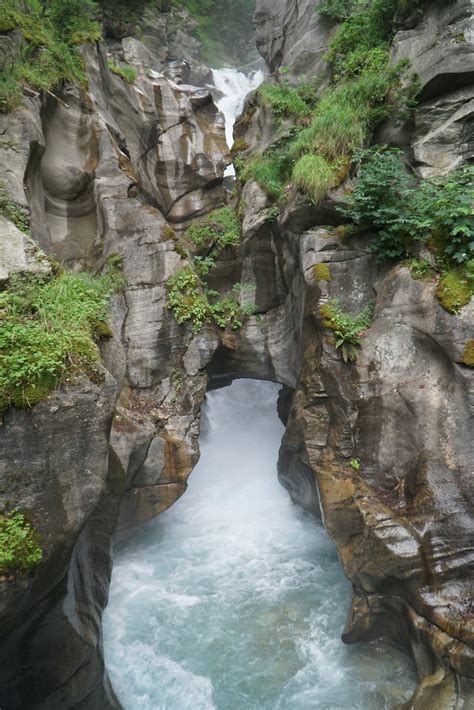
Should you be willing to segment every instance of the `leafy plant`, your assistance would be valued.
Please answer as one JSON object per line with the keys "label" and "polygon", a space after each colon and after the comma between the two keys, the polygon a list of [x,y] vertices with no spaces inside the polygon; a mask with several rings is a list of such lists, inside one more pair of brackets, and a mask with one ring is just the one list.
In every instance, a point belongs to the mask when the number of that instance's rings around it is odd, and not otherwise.
{"label": "leafy plant", "polygon": [[408,174],[403,164],[401,151],[393,148],[377,147],[357,153],[356,157],[361,165],[356,187],[347,205],[340,211],[363,229],[374,231],[375,236],[370,249],[381,258],[398,258],[407,253],[414,242],[427,244],[434,239],[440,256],[446,264],[461,264],[474,258],[474,216],[472,210],[474,199],[473,181],[474,167],[465,166],[445,176],[422,181],[419,185],[413,175]]}
{"label": "leafy plant", "polygon": [[0,514],[0,575],[11,573],[31,573],[42,560],[43,554],[40,544],[40,536],[27,520],[24,514],[17,511]]}
{"label": "leafy plant", "polygon": [[240,236],[240,220],[238,215],[233,208],[226,206],[213,211],[203,219],[199,220],[188,228],[185,234],[186,238],[195,245],[198,249],[213,247],[213,253],[216,254],[227,246],[232,246],[238,243]]}
{"label": "leafy plant", "polygon": [[429,262],[423,259],[412,259],[409,264],[410,271],[414,279],[421,280],[426,280],[431,278],[435,275],[435,271]]}
{"label": "leafy plant", "polygon": [[112,334],[106,322],[109,302],[113,293],[124,286],[123,275],[112,267],[105,275],[97,277],[87,273],[72,273],[60,270],[55,276],[15,276],[11,278],[6,289],[0,293],[0,412],[11,406],[32,406],[44,397],[67,377],[71,377],[80,372],[92,373],[100,357],[96,341]]}
{"label": "leafy plant", "polygon": [[330,329],[334,332],[336,348],[340,348],[342,357],[345,362],[355,361],[358,356],[358,349],[361,344],[361,338],[365,330],[370,327],[373,315],[373,305],[369,305],[361,312],[354,316],[344,311],[337,299],[332,299],[320,307],[320,313],[323,327]]}
{"label": "leafy plant", "polygon": [[350,467],[355,471],[357,472],[360,471],[361,467],[361,462],[359,458],[351,458],[349,462]]}
{"label": "leafy plant", "polygon": [[201,329],[205,322],[209,321],[210,312],[208,301],[203,289],[202,283],[192,268],[188,266],[182,269],[168,279],[167,283],[168,299],[168,306],[172,310],[177,323],[180,325],[188,321],[192,321],[192,330],[196,335]]}

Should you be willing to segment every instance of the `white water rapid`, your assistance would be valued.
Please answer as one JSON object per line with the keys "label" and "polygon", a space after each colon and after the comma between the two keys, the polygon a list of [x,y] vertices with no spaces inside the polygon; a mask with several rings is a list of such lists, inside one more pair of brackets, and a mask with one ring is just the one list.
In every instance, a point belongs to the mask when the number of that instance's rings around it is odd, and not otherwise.
{"label": "white water rapid", "polygon": [[200,461],[190,478],[188,491],[171,509],[146,525],[134,539],[121,547],[116,556],[109,605],[104,618],[104,643],[107,666],[116,692],[126,710],[384,710],[408,699],[415,685],[415,676],[405,656],[385,644],[347,647],[340,641],[351,590],[341,570],[335,550],[319,523],[292,503],[276,478],[276,463],[283,428],[276,415],[277,385],[241,379],[227,388],[208,393],[204,409]]}
{"label": "white water rapid", "polygon": [[[231,148],[233,143],[233,130],[235,122],[243,109],[246,96],[255,89],[262,83],[264,77],[262,71],[256,71],[248,75],[231,68],[224,68],[212,70],[213,80],[215,86],[221,97],[217,101],[217,106],[224,116],[225,120],[226,140],[229,148]],[[235,168],[231,165],[226,169],[225,176],[235,175]]]}

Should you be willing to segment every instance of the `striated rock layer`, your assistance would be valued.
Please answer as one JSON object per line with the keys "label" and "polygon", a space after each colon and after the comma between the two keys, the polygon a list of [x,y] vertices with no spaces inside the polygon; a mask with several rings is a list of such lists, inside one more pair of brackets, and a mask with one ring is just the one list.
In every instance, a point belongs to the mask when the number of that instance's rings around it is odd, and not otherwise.
{"label": "striated rock layer", "polygon": [[[24,512],[41,534],[44,556],[35,576],[0,581],[0,707],[5,708],[104,708],[118,706],[107,681],[101,647],[101,613],[107,601],[112,558],[112,535],[128,535],[133,528],[168,507],[185,491],[187,477],[197,461],[200,408],[207,386],[206,366],[219,340],[210,328],[197,337],[177,326],[166,306],[166,280],[188,261],[179,236],[188,221],[224,203],[223,172],[228,161],[223,121],[208,90],[176,83],[162,72],[164,65],[131,37],[123,46],[139,71],[133,87],[109,70],[104,47],[86,50],[85,61],[89,76],[89,92],[67,87],[58,98],[28,99],[20,110],[0,117],[1,182],[16,205],[31,209],[32,242],[1,217],[1,281],[13,273],[43,271],[51,268],[35,245],[68,266],[101,270],[108,257],[120,254],[128,287],[114,299],[111,323],[114,336],[101,344],[105,368],[100,382],[84,381],[53,394],[31,411],[8,411],[0,430],[2,501]],[[152,65],[135,60],[141,50]]]}
{"label": "striated rock layer", "polygon": [[[278,341],[283,330],[300,366],[291,405],[287,394],[281,406],[288,423],[280,455],[280,478],[294,499],[316,513],[321,510],[326,528],[336,543],[344,570],[353,583],[353,601],[343,638],[347,643],[385,635],[404,646],[415,658],[421,681],[413,699],[413,708],[468,708],[474,704],[473,516],[474,490],[474,439],[473,435],[474,371],[462,363],[462,352],[473,332],[474,306],[472,302],[457,315],[449,315],[437,302],[434,283],[414,280],[406,267],[381,267],[367,250],[368,238],[344,242],[330,226],[339,224],[333,209],[337,194],[316,208],[295,195],[276,224],[265,219],[265,198],[248,199],[244,225],[257,225],[252,244],[270,230],[278,247],[274,251],[287,292],[281,304],[263,317],[263,326],[248,325],[239,337],[258,348],[259,338],[263,341],[275,379],[290,386],[287,367],[283,378],[271,356],[274,338]],[[420,77],[422,88],[414,126],[380,128],[377,140],[403,146],[423,177],[443,174],[472,157],[472,71],[474,66],[471,4],[460,0],[449,4],[431,3],[419,24],[398,30],[393,43],[394,60],[408,56]],[[280,20],[304,11],[305,3],[270,3],[257,2],[257,42],[273,70],[286,65],[297,75],[291,59],[294,46],[313,39],[313,46],[327,45],[328,35],[322,23],[297,28]],[[347,311],[355,313],[374,301],[375,315],[356,363],[344,364],[320,318],[319,305],[336,296]],[[268,145],[268,110],[254,102],[249,105],[253,115],[250,129],[243,120],[236,131],[250,146],[258,147],[258,124]],[[259,193],[256,185],[245,185],[246,198]],[[298,312],[286,323],[284,314],[296,303]],[[349,463],[353,457],[361,460],[361,469],[355,472]],[[269,338],[265,327],[276,316]],[[327,272],[331,280],[317,280]],[[229,355],[230,370],[236,357]]]}
{"label": "striated rock layer", "polygon": [[[180,32],[167,42],[170,17],[146,16],[141,43],[109,17],[107,46],[86,50],[89,92],[68,88],[57,99],[26,99],[22,109],[0,118],[0,177],[14,202],[31,210],[33,239],[43,250],[71,266],[101,270],[108,256],[121,254],[128,288],[114,300],[111,323],[114,337],[102,343],[104,371],[95,383],[83,379],[28,411],[9,411],[0,430],[0,488],[10,505],[26,511],[44,539],[44,558],[35,576],[0,583],[0,706],[7,708],[105,708],[118,706],[105,675],[99,621],[108,596],[112,535],[120,537],[169,506],[185,491],[187,479],[197,460],[200,409],[206,389],[243,376],[275,380],[283,385],[278,410],[287,427],[280,454],[280,477],[293,499],[322,517],[355,590],[344,639],[349,642],[385,634],[414,654],[421,679],[412,707],[469,708],[474,702],[472,579],[473,371],[461,363],[465,342],[472,337],[473,303],[452,317],[436,303],[433,283],[415,281],[405,267],[381,267],[367,250],[368,238],[347,243],[326,227],[338,225],[337,192],[316,208],[295,191],[277,220],[260,186],[250,181],[242,190],[243,238],[240,247],[223,251],[212,275],[212,288],[225,291],[231,282],[241,281],[245,301],[256,303],[257,311],[238,332],[220,332],[207,325],[196,337],[188,326],[177,326],[166,306],[166,279],[189,261],[181,234],[190,220],[224,203],[223,171],[227,161],[223,121],[208,91],[183,84],[192,74],[180,58],[180,46],[196,47]],[[422,21],[399,29],[393,44],[394,59],[409,55],[424,87],[413,127],[380,126],[376,140],[402,145],[423,177],[444,173],[472,157],[472,10],[468,1],[427,5]],[[255,20],[258,46],[272,71],[287,66],[289,79],[325,73],[323,57],[333,27],[314,12],[314,2],[258,0]],[[319,305],[335,295],[353,313],[375,300],[375,317],[356,364],[343,364],[319,318]],[[48,269],[34,245],[2,219],[0,281],[19,271]],[[254,96],[235,132],[252,147],[271,145],[284,131]],[[132,87],[109,70],[107,59],[136,67],[137,81]],[[328,267],[331,281],[319,281],[318,263]],[[352,457],[362,461],[358,472],[349,465]]]}

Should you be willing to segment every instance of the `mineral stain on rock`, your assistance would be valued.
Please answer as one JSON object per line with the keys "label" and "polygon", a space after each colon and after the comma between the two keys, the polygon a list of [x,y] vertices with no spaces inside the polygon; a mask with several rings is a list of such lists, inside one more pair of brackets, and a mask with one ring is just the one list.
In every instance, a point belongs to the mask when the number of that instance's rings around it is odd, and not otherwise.
{"label": "mineral stain on rock", "polygon": [[[101,273],[109,257],[120,255],[126,287],[113,297],[109,320],[112,336],[100,340],[100,377],[69,380],[32,408],[6,410],[0,429],[0,512],[23,511],[41,538],[42,559],[30,573],[0,578],[0,706],[6,708],[118,708],[103,659],[101,619],[109,594],[113,539],[125,539],[140,525],[170,507],[186,490],[188,477],[198,460],[201,410],[206,391],[240,378],[265,379],[283,386],[277,410],[285,423],[278,476],[294,501],[323,520],[354,593],[342,639],[349,643],[386,637],[413,656],[420,680],[409,707],[468,708],[474,704],[472,542],[473,530],[473,320],[472,279],[455,264],[441,277],[415,280],[406,264],[378,261],[370,249],[371,230],[351,237],[339,209],[358,180],[355,171],[316,205],[289,183],[282,186],[284,203],[275,205],[255,178],[230,186],[223,174],[231,159],[211,71],[202,63],[195,19],[182,9],[163,1],[158,7],[134,8],[132,17],[104,12],[103,41],[80,48],[87,84],[64,83],[43,94],[25,83],[16,109],[0,114],[0,279],[3,290],[20,273],[46,279],[58,266]],[[386,118],[374,131],[373,141],[403,148],[406,164],[418,177],[433,180],[472,160],[472,99],[474,68],[471,2],[437,0],[395,17],[390,53],[393,63],[408,58],[419,82],[418,103],[403,127]],[[192,251],[184,236],[187,226],[230,200],[242,222],[240,243],[219,253],[212,268],[212,288],[224,298],[238,282],[243,305],[255,307],[239,329],[222,331],[207,322],[197,335],[189,325],[178,326],[167,303],[166,281],[183,267],[193,268]],[[318,76],[317,93],[332,80],[325,55],[338,25],[316,11],[311,0],[257,0],[254,18],[256,42],[272,81],[293,85]],[[256,153],[277,154],[296,128],[287,118],[278,124],[257,91],[247,101],[233,133],[244,161]],[[357,359],[346,364],[319,313],[331,298],[350,316],[373,304],[373,323],[361,333]],[[0,32],[3,68],[15,65],[24,42],[9,15]],[[132,84],[110,70],[109,63],[136,70]],[[22,232],[29,212],[31,237]]]}

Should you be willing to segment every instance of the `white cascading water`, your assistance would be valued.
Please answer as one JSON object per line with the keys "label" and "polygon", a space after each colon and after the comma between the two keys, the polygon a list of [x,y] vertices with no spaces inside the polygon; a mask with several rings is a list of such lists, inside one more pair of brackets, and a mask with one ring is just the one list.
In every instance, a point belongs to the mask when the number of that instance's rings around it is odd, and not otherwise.
{"label": "white cascading water", "polygon": [[113,572],[110,601],[104,620],[104,647],[109,674],[125,710],[385,710],[408,699],[416,683],[408,658],[386,644],[346,647],[339,641],[350,599],[350,587],[341,570],[335,550],[320,524],[292,503],[276,478],[276,464],[283,428],[276,414],[278,385],[241,379],[226,388],[208,393],[204,407],[200,462],[190,477],[188,491],[171,509],[145,526],[137,536],[118,551]]}
{"label": "white cascading water", "polygon": [[[262,83],[264,76],[262,71],[256,71],[247,76],[235,69],[229,68],[218,69],[212,70],[213,80],[215,86],[220,95],[217,101],[217,106],[224,116],[225,120],[226,140],[229,148],[231,148],[233,143],[233,129],[236,119],[241,113],[243,109],[246,96],[252,91],[256,89]],[[225,176],[235,175],[235,169],[231,164],[225,172]]]}

